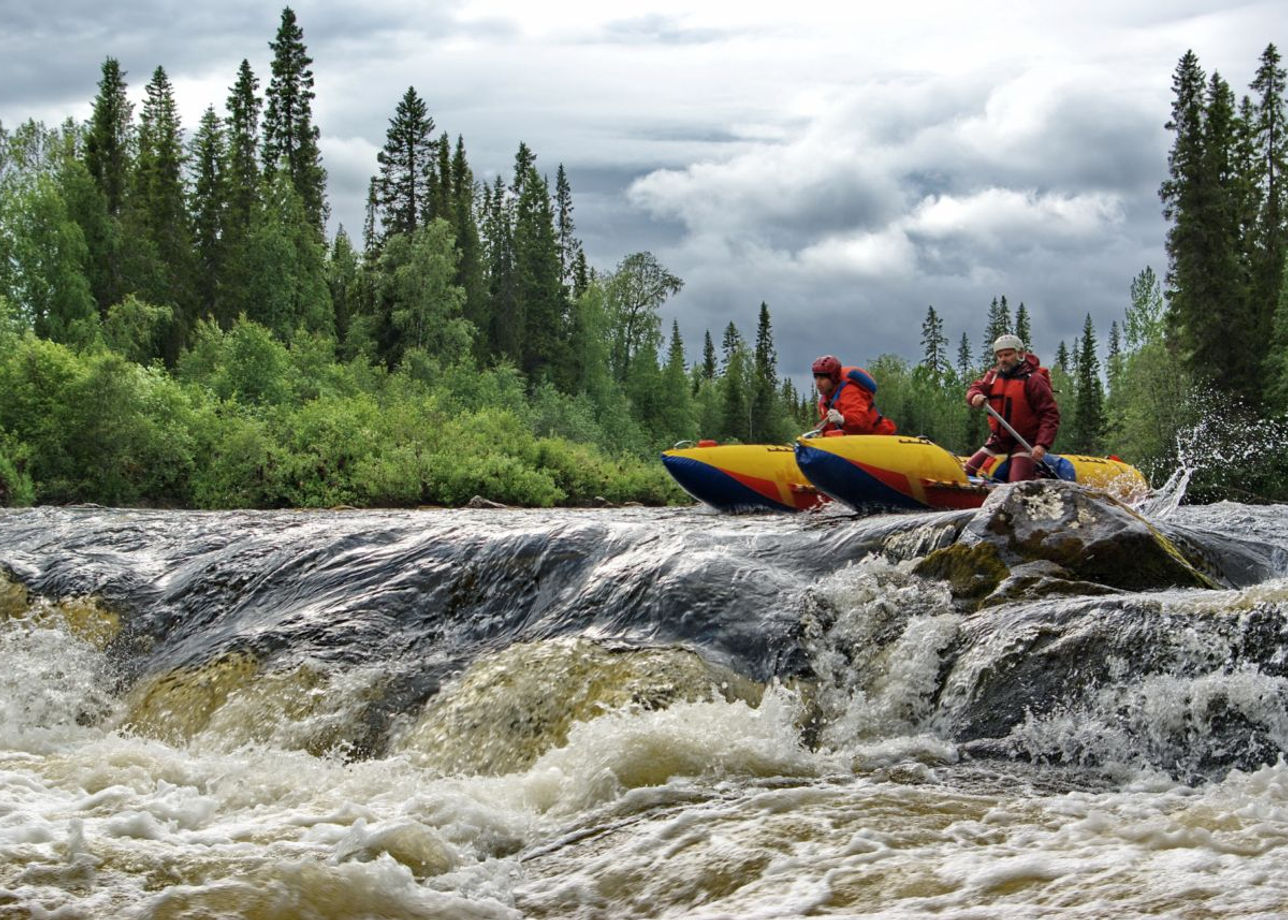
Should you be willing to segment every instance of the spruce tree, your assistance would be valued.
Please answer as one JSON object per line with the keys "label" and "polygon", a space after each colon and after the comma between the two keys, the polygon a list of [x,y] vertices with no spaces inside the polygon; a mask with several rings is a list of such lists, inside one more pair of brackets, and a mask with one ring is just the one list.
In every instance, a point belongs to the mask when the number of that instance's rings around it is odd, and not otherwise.
{"label": "spruce tree", "polygon": [[[1171,298],[1178,314],[1190,312],[1188,305],[1177,302],[1187,297],[1181,283],[1190,271],[1188,261],[1196,232],[1192,218],[1196,209],[1203,145],[1204,104],[1203,99],[1206,77],[1194,52],[1190,50],[1179,60],[1172,82],[1174,96],[1170,118],[1165,127],[1175,135],[1168,157],[1168,178],[1160,185],[1159,195],[1164,207],[1164,217],[1173,223],[1167,234],[1167,249],[1171,261],[1167,281],[1172,291]],[[1183,322],[1184,318],[1177,316],[1177,323]]]}
{"label": "spruce tree", "polygon": [[175,363],[186,342],[186,335],[196,322],[195,263],[184,173],[186,161],[179,115],[171,84],[163,67],[157,67],[148,83],[138,131],[138,153],[134,175],[134,188],[129,204],[129,224],[134,232],[126,239],[136,260],[135,289],[148,302],[173,308],[174,320],[164,354],[168,365]]}
{"label": "spruce tree", "polygon": [[1063,340],[1058,343],[1054,365],[1066,374],[1070,373],[1072,361],[1069,350],[1065,342]]}
{"label": "spruce tree", "polygon": [[584,280],[578,278],[579,267],[584,272],[584,257],[580,241],[575,236],[575,229],[571,188],[564,167],[561,162],[557,168],[556,180],[555,207],[560,259],[565,284],[575,295],[579,288],[584,289]]}
{"label": "spruce tree", "polygon": [[987,367],[994,363],[993,344],[997,337],[1011,332],[1011,318],[1005,295],[1001,295],[1000,301],[995,297],[989,307],[984,333],[984,339],[979,356],[980,365]]}
{"label": "spruce tree", "polygon": [[[529,176],[519,184],[522,190],[515,211],[514,238],[515,268],[518,298],[522,305],[520,367],[534,386],[546,378],[566,393],[571,384],[572,375],[566,359],[568,305],[563,284],[553,210],[547,184],[534,167],[529,167]],[[654,340],[654,354],[659,343]]]}
{"label": "spruce tree", "polygon": [[488,299],[482,247],[475,211],[476,194],[474,177],[467,160],[463,138],[458,136],[450,167],[450,183],[451,201],[447,218],[451,225],[458,255],[456,283],[465,293],[464,316],[476,329],[475,345],[476,357],[483,359],[486,340],[482,333],[489,328],[491,306]]}
{"label": "spruce tree", "polygon": [[1107,368],[1108,388],[1111,392],[1115,387],[1117,379],[1121,370],[1124,358],[1122,348],[1121,331],[1118,323],[1115,319],[1111,324],[1107,352]]}
{"label": "spruce tree", "polygon": [[1033,346],[1030,319],[1029,314],[1024,302],[1020,302],[1016,312],[1014,333],[1021,339],[1026,349],[1031,350]]}
{"label": "spruce tree", "polygon": [[718,368],[716,352],[711,335],[709,330],[705,330],[702,362],[700,366],[702,379],[712,381],[716,378]]}
{"label": "spruce tree", "polygon": [[1085,319],[1083,333],[1078,345],[1075,375],[1076,399],[1072,437],[1074,447],[1082,453],[1100,453],[1104,422],[1103,412],[1104,391],[1099,374],[1100,366],[1097,354],[1097,342],[1091,317],[1089,313]]}
{"label": "spruce tree", "polygon": [[1274,315],[1283,285],[1285,261],[1288,256],[1288,211],[1285,183],[1288,167],[1288,131],[1286,125],[1285,83],[1288,78],[1275,45],[1270,43],[1263,52],[1251,88],[1257,95],[1251,126],[1252,144],[1259,161],[1256,177],[1260,193],[1260,206],[1257,221],[1252,283],[1252,299],[1257,311],[1257,324],[1262,342],[1271,342],[1274,328]]}
{"label": "spruce tree", "polygon": [[433,193],[437,184],[435,173],[437,146],[432,137],[434,122],[414,87],[409,87],[399,102],[387,129],[385,146],[376,154],[380,172],[377,180],[379,215],[384,238],[396,233],[411,233],[433,215]]}
{"label": "spruce tree", "polygon": [[196,269],[197,313],[199,318],[219,317],[219,284],[225,261],[225,224],[228,200],[224,167],[226,160],[225,138],[220,120],[212,106],[206,109],[193,140],[190,156],[193,166],[192,193],[190,205],[197,265]]}
{"label": "spruce tree", "polygon": [[379,242],[377,226],[378,202],[379,198],[377,177],[373,176],[369,179],[367,194],[364,207],[363,234],[363,247],[364,259],[369,263],[374,263],[379,253]]}
{"label": "spruce tree", "polygon": [[950,372],[950,363],[947,352],[948,340],[944,332],[942,320],[931,304],[923,321],[921,344],[923,349],[922,366],[926,367],[937,380]]}
{"label": "spruce tree", "polygon": [[1192,368],[1202,380],[1220,381],[1247,402],[1255,404],[1260,397],[1259,373],[1263,348],[1257,338],[1258,329],[1248,287],[1242,248],[1244,215],[1249,211],[1245,198],[1249,189],[1237,170],[1234,154],[1239,127],[1235,112],[1234,94],[1220,75],[1214,72],[1208,85],[1201,160],[1199,218],[1203,234],[1201,247],[1192,254],[1196,270],[1190,281],[1192,294],[1196,295],[1188,326],[1190,335],[1186,342]]}
{"label": "spruce tree", "polygon": [[94,101],[89,130],[85,140],[85,164],[105,198],[108,214],[118,218],[123,208],[132,161],[131,152],[133,138],[132,107],[126,96],[125,74],[116,59],[108,57],[102,66],[102,77],[99,83],[99,92]]}
{"label": "spruce tree", "polygon": [[673,321],[667,359],[662,371],[662,400],[660,417],[662,441],[669,444],[694,438],[696,432],[696,422],[692,398],[688,383],[684,347],[677,321]]}
{"label": "spruce tree", "polygon": [[723,361],[722,373],[719,381],[721,416],[721,438],[733,438],[745,443],[751,440],[751,406],[748,390],[749,369],[745,344],[735,324],[731,321],[726,328],[722,341]]}
{"label": "spruce tree", "polygon": [[520,358],[520,337],[524,320],[517,294],[517,278],[515,270],[513,203],[501,176],[497,175],[490,187],[485,188],[482,205],[482,234],[484,239],[489,291],[490,314],[486,329],[481,330],[485,344],[481,351],[488,360],[507,359],[518,365]]}
{"label": "spruce tree", "polygon": [[959,342],[957,354],[957,370],[960,377],[963,381],[967,382],[973,379],[976,366],[972,358],[972,351],[968,334],[963,332]]}
{"label": "spruce tree", "polygon": [[89,250],[87,254],[87,270],[93,295],[101,316],[105,317],[110,306],[120,301],[125,292],[124,269],[120,248],[121,236],[120,220],[124,208],[133,161],[133,108],[126,95],[125,75],[116,59],[110,57],[105,60],[84,145],[84,164],[102,198],[105,219],[98,218],[99,208],[88,202],[80,220]]}
{"label": "spruce tree", "polygon": [[258,82],[247,60],[243,59],[239,67],[237,78],[226,99],[227,161],[225,171],[227,178],[230,228],[243,230],[249,226],[254,211],[260,200],[259,183],[260,176],[257,155],[260,143],[259,120],[262,103],[257,94]]}
{"label": "spruce tree", "polygon": [[268,44],[274,55],[271,67],[272,75],[267,91],[264,115],[262,156],[265,177],[271,180],[276,171],[285,170],[303,205],[306,219],[319,235],[323,233],[328,211],[325,194],[326,172],[322,165],[318,146],[319,130],[312,122],[311,104],[314,98],[312,64],[303,41],[303,33],[291,8],[284,7],[276,39]]}
{"label": "spruce tree", "polygon": [[453,187],[452,170],[452,149],[448,134],[443,132],[435,144],[436,166],[430,212],[431,218],[440,218],[452,223]]}
{"label": "spruce tree", "polygon": [[788,433],[782,430],[781,421],[782,414],[778,404],[778,375],[770,314],[766,303],[762,302],[759,311],[752,375],[749,437],[755,441],[775,443],[786,440]]}
{"label": "spruce tree", "polygon": [[223,170],[226,205],[221,238],[225,260],[222,268],[216,318],[222,328],[229,329],[240,314],[254,312],[257,293],[250,283],[250,239],[262,206],[259,163],[260,136],[259,121],[262,103],[257,94],[258,82],[247,60],[243,59],[226,101],[226,163]]}

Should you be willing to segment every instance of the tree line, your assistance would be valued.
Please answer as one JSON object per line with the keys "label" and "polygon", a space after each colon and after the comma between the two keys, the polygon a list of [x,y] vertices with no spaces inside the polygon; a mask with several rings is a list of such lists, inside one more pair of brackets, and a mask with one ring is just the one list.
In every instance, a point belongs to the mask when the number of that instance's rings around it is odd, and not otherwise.
{"label": "tree line", "polygon": [[[660,309],[684,284],[649,252],[630,253],[608,271],[589,266],[575,228],[573,190],[561,163],[552,182],[522,141],[508,175],[477,179],[462,137],[440,130],[414,86],[397,99],[368,189],[360,240],[341,227],[327,240],[326,174],[312,117],[313,75],[301,28],[289,6],[282,11],[266,87],[243,59],[220,112],[210,105],[188,138],[164,67],[154,69],[136,119],[119,62],[107,57],[87,123],[0,125],[0,392],[0,503],[80,501],[205,507],[460,504],[474,495],[522,504],[679,499],[656,460],[657,448],[695,438],[780,443],[815,425],[814,400],[778,371],[769,306],[761,302],[751,338],[732,321],[691,360],[676,322],[664,333]],[[1257,97],[1234,108],[1218,75],[1205,83],[1191,53],[1181,60],[1171,122],[1177,137],[1161,194],[1170,223],[1166,278],[1146,267],[1132,283],[1121,326],[1115,321],[1104,351],[1088,315],[1081,338],[1048,357],[1065,420],[1057,450],[1116,453],[1159,473],[1178,460],[1184,433],[1210,408],[1192,395],[1207,388],[1253,420],[1284,410],[1288,311],[1265,306],[1282,301],[1283,221],[1280,186],[1283,70],[1272,44],[1252,85]],[[1003,331],[1030,339],[1028,311],[1001,296],[990,303],[979,341],[962,334],[954,355],[935,307],[925,315],[920,362],[884,354],[866,363],[879,382],[878,406],[907,433],[924,434],[961,454],[983,440],[983,422],[962,401],[963,386],[991,362],[990,342]],[[1271,472],[1241,482],[1278,496]]]}

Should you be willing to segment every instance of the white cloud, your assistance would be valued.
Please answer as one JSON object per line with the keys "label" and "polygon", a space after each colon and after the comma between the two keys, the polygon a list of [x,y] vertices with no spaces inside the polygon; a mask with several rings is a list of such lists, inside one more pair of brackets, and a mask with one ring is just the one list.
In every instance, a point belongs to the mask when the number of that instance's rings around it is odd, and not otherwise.
{"label": "white cloud", "polygon": [[990,188],[965,197],[945,195],[925,198],[901,224],[909,235],[926,235],[935,240],[953,239],[984,244],[992,248],[1007,245],[1023,248],[1027,241],[1046,239],[1085,239],[1107,236],[1112,226],[1123,222],[1123,211],[1117,196],[1101,193],[1040,194],[1032,190]]}

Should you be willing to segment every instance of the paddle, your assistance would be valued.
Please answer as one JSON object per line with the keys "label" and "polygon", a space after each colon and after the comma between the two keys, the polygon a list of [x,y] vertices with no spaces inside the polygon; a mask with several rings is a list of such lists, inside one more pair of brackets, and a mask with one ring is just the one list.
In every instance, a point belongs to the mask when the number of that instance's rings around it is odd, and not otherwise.
{"label": "paddle", "polygon": [[[991,417],[995,419],[1025,450],[1032,454],[1033,448],[992,406],[984,401],[983,406]],[[1053,468],[1043,459],[1035,459],[1035,465],[1044,471],[1051,478],[1059,478]]]}

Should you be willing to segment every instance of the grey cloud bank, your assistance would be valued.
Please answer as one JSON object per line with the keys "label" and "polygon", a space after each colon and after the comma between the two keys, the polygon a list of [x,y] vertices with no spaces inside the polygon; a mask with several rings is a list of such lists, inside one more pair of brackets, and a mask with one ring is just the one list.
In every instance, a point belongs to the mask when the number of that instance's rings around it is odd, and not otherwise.
{"label": "grey cloud bank", "polygon": [[[831,4],[706,3],[696,9],[665,0],[612,11],[577,2],[528,5],[498,0],[421,5],[377,0],[361,6],[314,1],[293,4],[312,58],[334,225],[358,233],[367,183],[396,102],[410,84],[426,99],[439,131],[462,137],[479,178],[508,173],[519,141],[528,143],[549,175],[563,162],[572,183],[578,230],[593,265],[607,271],[631,251],[650,249],[687,284],[664,310],[666,326],[676,317],[693,358],[707,329],[717,342],[730,320],[751,336],[762,300],[771,308],[781,371],[803,379],[810,359],[826,350],[858,363],[888,352],[916,361],[926,306],[934,304],[954,345],[964,331],[977,346],[988,302],[999,294],[1029,306],[1038,352],[1049,359],[1059,341],[1073,341],[1089,312],[1103,341],[1126,305],[1129,282],[1145,265],[1166,269],[1157,187],[1165,175],[1172,70],[1187,48],[1243,93],[1267,42],[1288,42],[1288,3],[1087,3],[1073,9],[931,2],[835,11]],[[247,57],[264,87],[281,8],[258,3],[117,5],[59,2],[41,8],[6,0],[0,4],[0,120],[9,127],[31,116],[50,122],[87,117],[104,57],[120,59],[137,100],[155,65],[167,68],[190,132],[207,104],[221,110],[241,59]]]}

